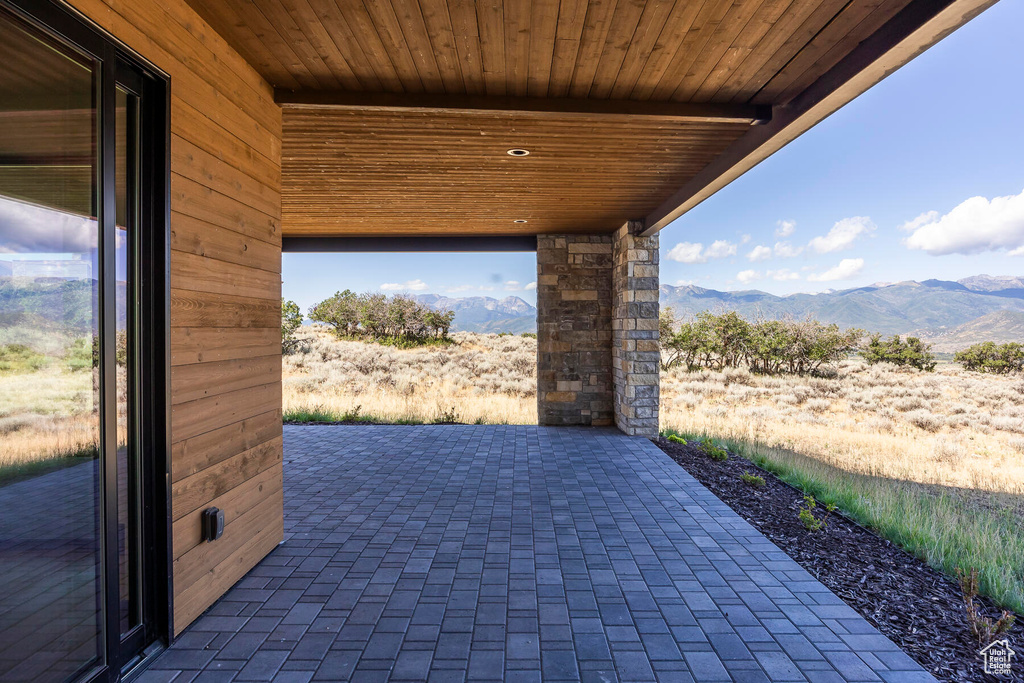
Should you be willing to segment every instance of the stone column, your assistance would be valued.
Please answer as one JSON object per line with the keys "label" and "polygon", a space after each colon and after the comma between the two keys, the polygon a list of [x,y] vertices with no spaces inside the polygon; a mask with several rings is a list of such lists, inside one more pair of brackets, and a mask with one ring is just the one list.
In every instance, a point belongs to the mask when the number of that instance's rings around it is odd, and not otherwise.
{"label": "stone column", "polygon": [[625,434],[657,438],[659,427],[660,361],[659,326],[659,239],[657,234],[649,237],[635,236],[640,224],[630,222],[615,233],[613,240],[613,262],[612,281],[613,301],[612,324],[612,359],[615,423]]}
{"label": "stone column", "polygon": [[611,364],[612,316],[612,239],[610,235],[541,235],[537,241],[538,276],[537,280],[538,338],[538,422],[542,425],[610,425],[614,423]]}

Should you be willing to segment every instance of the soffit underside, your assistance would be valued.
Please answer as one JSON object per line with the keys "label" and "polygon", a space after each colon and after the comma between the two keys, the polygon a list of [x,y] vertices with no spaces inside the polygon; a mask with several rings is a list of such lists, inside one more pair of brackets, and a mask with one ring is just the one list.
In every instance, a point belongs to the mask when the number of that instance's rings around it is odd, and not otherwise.
{"label": "soffit underside", "polygon": [[[284,116],[282,222],[286,236],[409,235],[525,235],[561,232],[612,232],[628,220],[644,216],[748,129],[749,123],[651,120],[640,117],[615,120],[494,113],[376,112],[340,111],[321,108],[285,107]],[[506,152],[515,148],[529,150],[529,157],[512,157]]]}
{"label": "soffit underside", "polygon": [[382,0],[375,2],[337,2],[333,0],[189,0],[190,4],[274,87],[311,90],[699,102],[755,102],[779,105],[790,100],[902,9],[910,0],[630,0],[495,0],[456,3],[449,0]]}
{"label": "soffit underside", "polygon": [[[645,218],[751,128],[749,122],[705,122],[617,117],[526,116],[519,113],[444,111],[443,97],[527,98],[567,100],[780,106],[792,101],[903,9],[910,0],[755,0],[597,1],[493,0],[467,3],[444,0],[392,0],[346,3],[329,0],[187,0],[273,87],[303,93],[436,96],[441,104],[432,111],[284,106],[281,228],[285,235],[494,235],[613,231],[627,220]],[[506,148],[534,148],[526,160],[507,157]]]}

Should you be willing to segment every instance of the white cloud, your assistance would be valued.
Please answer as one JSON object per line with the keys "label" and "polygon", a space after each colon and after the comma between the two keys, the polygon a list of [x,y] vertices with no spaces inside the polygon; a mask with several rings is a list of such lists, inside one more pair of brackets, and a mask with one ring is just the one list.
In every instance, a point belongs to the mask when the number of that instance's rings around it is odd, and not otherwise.
{"label": "white cloud", "polygon": [[537,283],[538,282],[534,281],[529,283],[523,288],[526,290],[536,290],[537,286]]}
{"label": "white cloud", "polygon": [[682,242],[675,245],[668,253],[665,258],[668,260],[684,263],[704,263],[707,259],[702,256],[703,244],[699,243]]}
{"label": "white cloud", "polygon": [[807,276],[807,281],[824,282],[849,279],[858,275],[862,271],[865,264],[864,259],[860,258],[854,259],[844,259],[836,266],[822,273],[812,273]]}
{"label": "white cloud", "polygon": [[419,279],[415,279],[401,283],[384,283],[379,286],[382,291],[422,291],[428,289],[428,285]]}
{"label": "white cloud", "polygon": [[743,234],[741,235],[740,244],[744,245],[750,242],[752,238],[750,234]]}
{"label": "white cloud", "polygon": [[521,287],[519,281],[509,280],[504,283],[504,287],[505,291],[520,291]]}
{"label": "white cloud", "polygon": [[773,270],[769,270],[766,272],[766,276],[777,281],[783,281],[800,280],[800,274],[789,269],[783,268],[784,269]]}
{"label": "white cloud", "polygon": [[667,260],[690,264],[705,263],[711,259],[719,259],[737,255],[737,245],[725,240],[717,240],[705,249],[702,243],[681,242],[674,246],[665,257]]}
{"label": "white cloud", "polygon": [[803,247],[794,247],[787,241],[780,241],[775,243],[773,251],[776,257],[785,258],[792,258],[800,255],[803,251]]}
{"label": "white cloud", "polygon": [[739,282],[743,284],[747,284],[756,280],[762,279],[763,275],[759,272],[754,270],[745,270],[738,273],[736,277]]}
{"label": "white cloud", "polygon": [[777,223],[777,228],[775,231],[775,236],[779,238],[787,237],[791,235],[795,232],[796,222],[791,220],[779,220]]}
{"label": "white cloud", "polygon": [[837,222],[826,235],[817,237],[811,240],[808,247],[818,253],[829,253],[849,248],[858,237],[872,232],[877,228],[870,218],[861,216],[856,216],[843,219]]}
{"label": "white cloud", "polygon": [[959,254],[975,254],[988,251],[1010,250],[1011,255],[1024,255],[1024,190],[1019,194],[989,199],[979,196],[969,198],[941,217],[934,211],[927,212],[904,224],[901,228],[912,233],[903,243],[910,249],[923,250],[932,255]]}
{"label": "white cloud", "polygon": [[724,240],[717,240],[708,247],[705,253],[706,259],[713,259],[724,258],[736,255],[737,251],[737,245]]}
{"label": "white cloud", "polygon": [[753,262],[757,262],[766,260],[772,256],[772,249],[766,246],[758,245],[753,248],[746,256],[749,261]]}

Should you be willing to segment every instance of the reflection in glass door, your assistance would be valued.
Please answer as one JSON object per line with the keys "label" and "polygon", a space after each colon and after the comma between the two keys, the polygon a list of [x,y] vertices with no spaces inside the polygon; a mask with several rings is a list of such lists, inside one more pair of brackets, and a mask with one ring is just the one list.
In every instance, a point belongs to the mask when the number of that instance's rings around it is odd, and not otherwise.
{"label": "reflection in glass door", "polygon": [[30,11],[49,7],[40,25],[6,7],[12,0],[0,1],[0,680],[5,682],[60,683],[98,676],[97,681],[112,681],[140,661],[146,649],[166,632],[166,405],[157,388],[166,386],[166,257],[164,159],[166,85],[51,0],[27,2]]}
{"label": "reflection in glass door", "polygon": [[60,682],[103,662],[103,634],[100,513],[101,494],[98,341],[100,318],[98,299],[99,247],[98,219],[97,64],[70,51],[8,15],[0,14],[0,237],[0,670],[4,681]]}

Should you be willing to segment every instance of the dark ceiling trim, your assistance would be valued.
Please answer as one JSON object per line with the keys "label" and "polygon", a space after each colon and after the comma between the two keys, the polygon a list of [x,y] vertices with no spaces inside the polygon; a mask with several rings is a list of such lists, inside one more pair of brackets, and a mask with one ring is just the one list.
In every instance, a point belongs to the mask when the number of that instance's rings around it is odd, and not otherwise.
{"label": "dark ceiling trim", "polygon": [[738,104],[652,102],[642,101],[532,98],[450,95],[379,93],[365,93],[346,91],[294,91],[278,88],[275,92],[275,101],[283,106],[310,107],[371,111],[415,111],[441,113],[460,112],[526,114],[535,116],[623,117],[701,122],[744,122],[754,124],[766,123],[773,116],[769,106]]}
{"label": "dark ceiling trim", "polygon": [[644,236],[657,232],[780,149],[797,137],[993,4],[997,0],[914,0],[888,22],[788,104],[774,107],[771,121],[748,131],[655,210],[646,217]]}
{"label": "dark ceiling trim", "polygon": [[282,251],[290,253],[361,252],[534,252],[537,248],[536,236],[453,236],[355,236],[349,237],[287,236],[282,238]]}

